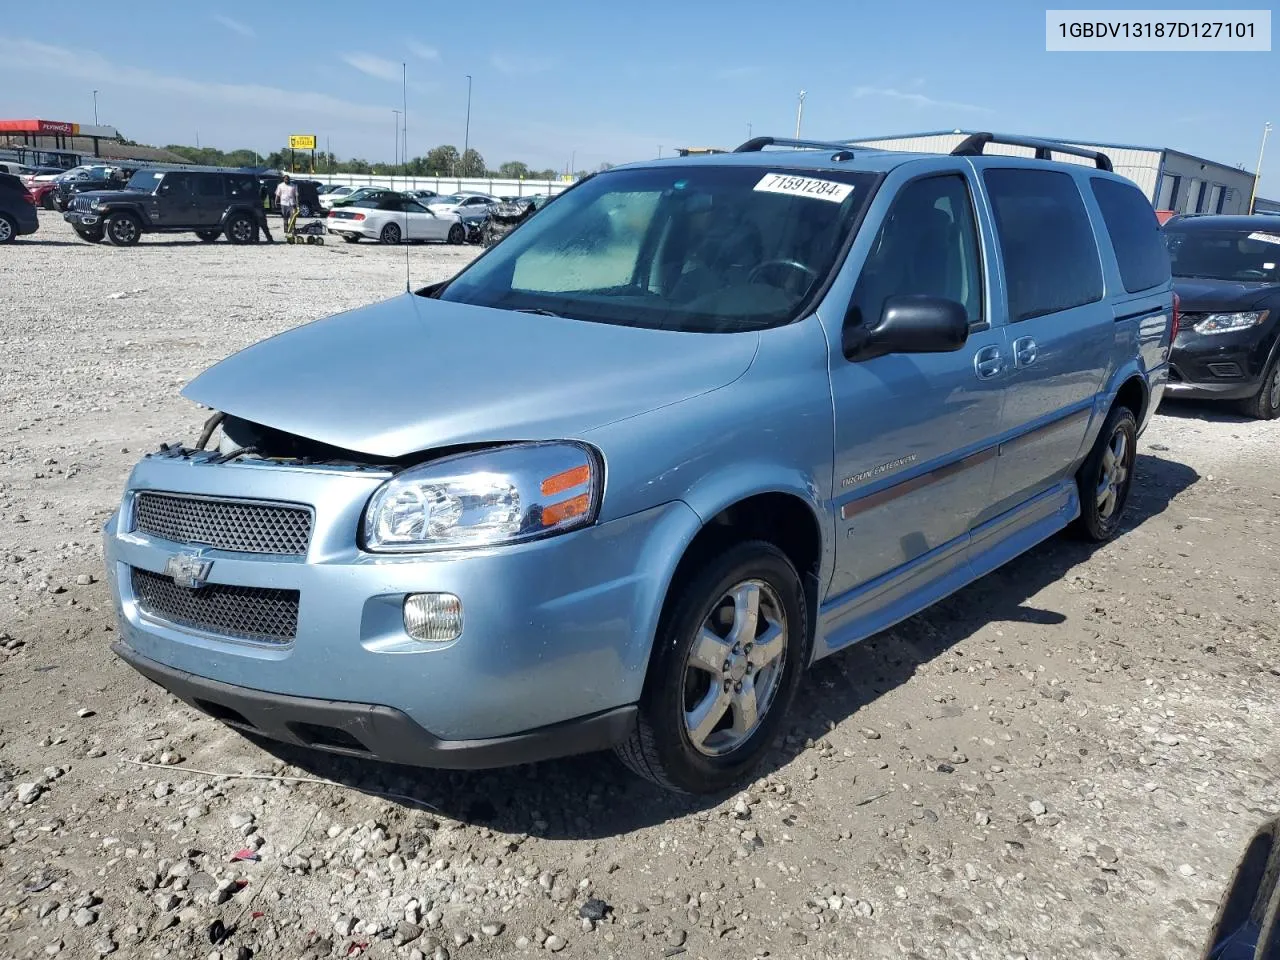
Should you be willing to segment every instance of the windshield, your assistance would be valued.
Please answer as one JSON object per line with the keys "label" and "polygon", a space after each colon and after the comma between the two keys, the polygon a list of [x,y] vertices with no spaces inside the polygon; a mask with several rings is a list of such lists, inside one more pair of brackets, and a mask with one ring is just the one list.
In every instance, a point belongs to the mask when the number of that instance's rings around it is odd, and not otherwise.
{"label": "windshield", "polygon": [[126,185],[126,189],[153,192],[164,174],[160,171],[148,170],[140,170],[133,175]]}
{"label": "windshield", "polygon": [[1245,281],[1280,282],[1280,222],[1272,229],[1242,229],[1166,228],[1165,236],[1175,277]]}
{"label": "windshield", "polygon": [[430,202],[434,205],[456,205],[461,204],[464,198],[462,195],[448,195],[446,196],[440,196],[432,198]]}
{"label": "windshield", "polygon": [[834,266],[857,215],[869,200],[874,174],[827,170],[778,173],[754,166],[679,166],[612,171],[582,182],[460,274],[438,294],[440,299],[515,310],[546,311],[584,320],[682,331],[735,332],[777,325],[793,320]]}

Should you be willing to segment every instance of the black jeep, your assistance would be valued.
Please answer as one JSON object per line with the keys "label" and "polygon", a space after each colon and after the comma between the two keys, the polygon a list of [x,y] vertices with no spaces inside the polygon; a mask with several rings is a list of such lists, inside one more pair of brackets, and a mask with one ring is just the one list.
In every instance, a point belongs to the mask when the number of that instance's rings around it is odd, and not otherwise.
{"label": "black jeep", "polygon": [[175,170],[142,169],[138,170],[121,191],[95,191],[82,193],[74,198],[64,216],[83,240],[96,243],[105,238],[117,246],[135,245],[144,232],[194,232],[202,241],[211,242],[223,234],[231,243],[248,243],[258,239],[260,188],[257,174],[228,170]]}

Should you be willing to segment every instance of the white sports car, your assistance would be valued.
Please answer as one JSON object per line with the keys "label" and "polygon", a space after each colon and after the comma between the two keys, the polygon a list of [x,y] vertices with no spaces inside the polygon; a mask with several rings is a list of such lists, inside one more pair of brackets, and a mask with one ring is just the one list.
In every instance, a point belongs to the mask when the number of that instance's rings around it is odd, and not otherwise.
{"label": "white sports car", "polygon": [[465,241],[465,230],[461,218],[454,214],[433,211],[412,199],[398,194],[385,194],[377,198],[357,201],[330,211],[325,222],[329,233],[340,236],[347,242],[353,243],[366,238],[389,244],[398,244],[404,241],[443,241],[458,245]]}
{"label": "white sports car", "polygon": [[318,199],[320,204],[323,209],[330,209],[334,201],[342,198],[357,190],[355,186],[335,186],[319,195]]}

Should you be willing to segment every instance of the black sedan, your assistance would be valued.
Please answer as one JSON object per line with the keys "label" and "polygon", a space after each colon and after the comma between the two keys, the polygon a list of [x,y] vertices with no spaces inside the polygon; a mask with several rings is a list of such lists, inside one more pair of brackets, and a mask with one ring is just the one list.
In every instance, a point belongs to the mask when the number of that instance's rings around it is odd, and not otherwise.
{"label": "black sedan", "polygon": [[1165,224],[1164,231],[1171,258],[1176,292],[1180,300],[1180,329],[1172,348],[1168,396],[1236,401],[1244,412],[1261,420],[1280,416],[1280,221],[1266,216],[1212,216],[1175,217]]}

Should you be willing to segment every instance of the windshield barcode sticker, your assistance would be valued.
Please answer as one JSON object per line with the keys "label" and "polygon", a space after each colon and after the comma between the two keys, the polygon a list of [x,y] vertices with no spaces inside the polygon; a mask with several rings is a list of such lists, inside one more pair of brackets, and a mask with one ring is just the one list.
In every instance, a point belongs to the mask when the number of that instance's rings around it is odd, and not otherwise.
{"label": "windshield barcode sticker", "polygon": [[1249,234],[1249,239],[1255,240],[1267,243],[1280,245],[1280,234],[1274,234],[1263,232],[1254,232]]}
{"label": "windshield barcode sticker", "polygon": [[810,197],[837,203],[842,203],[854,190],[853,185],[813,178],[788,175],[776,173],[768,173],[754,187],[755,191]]}

